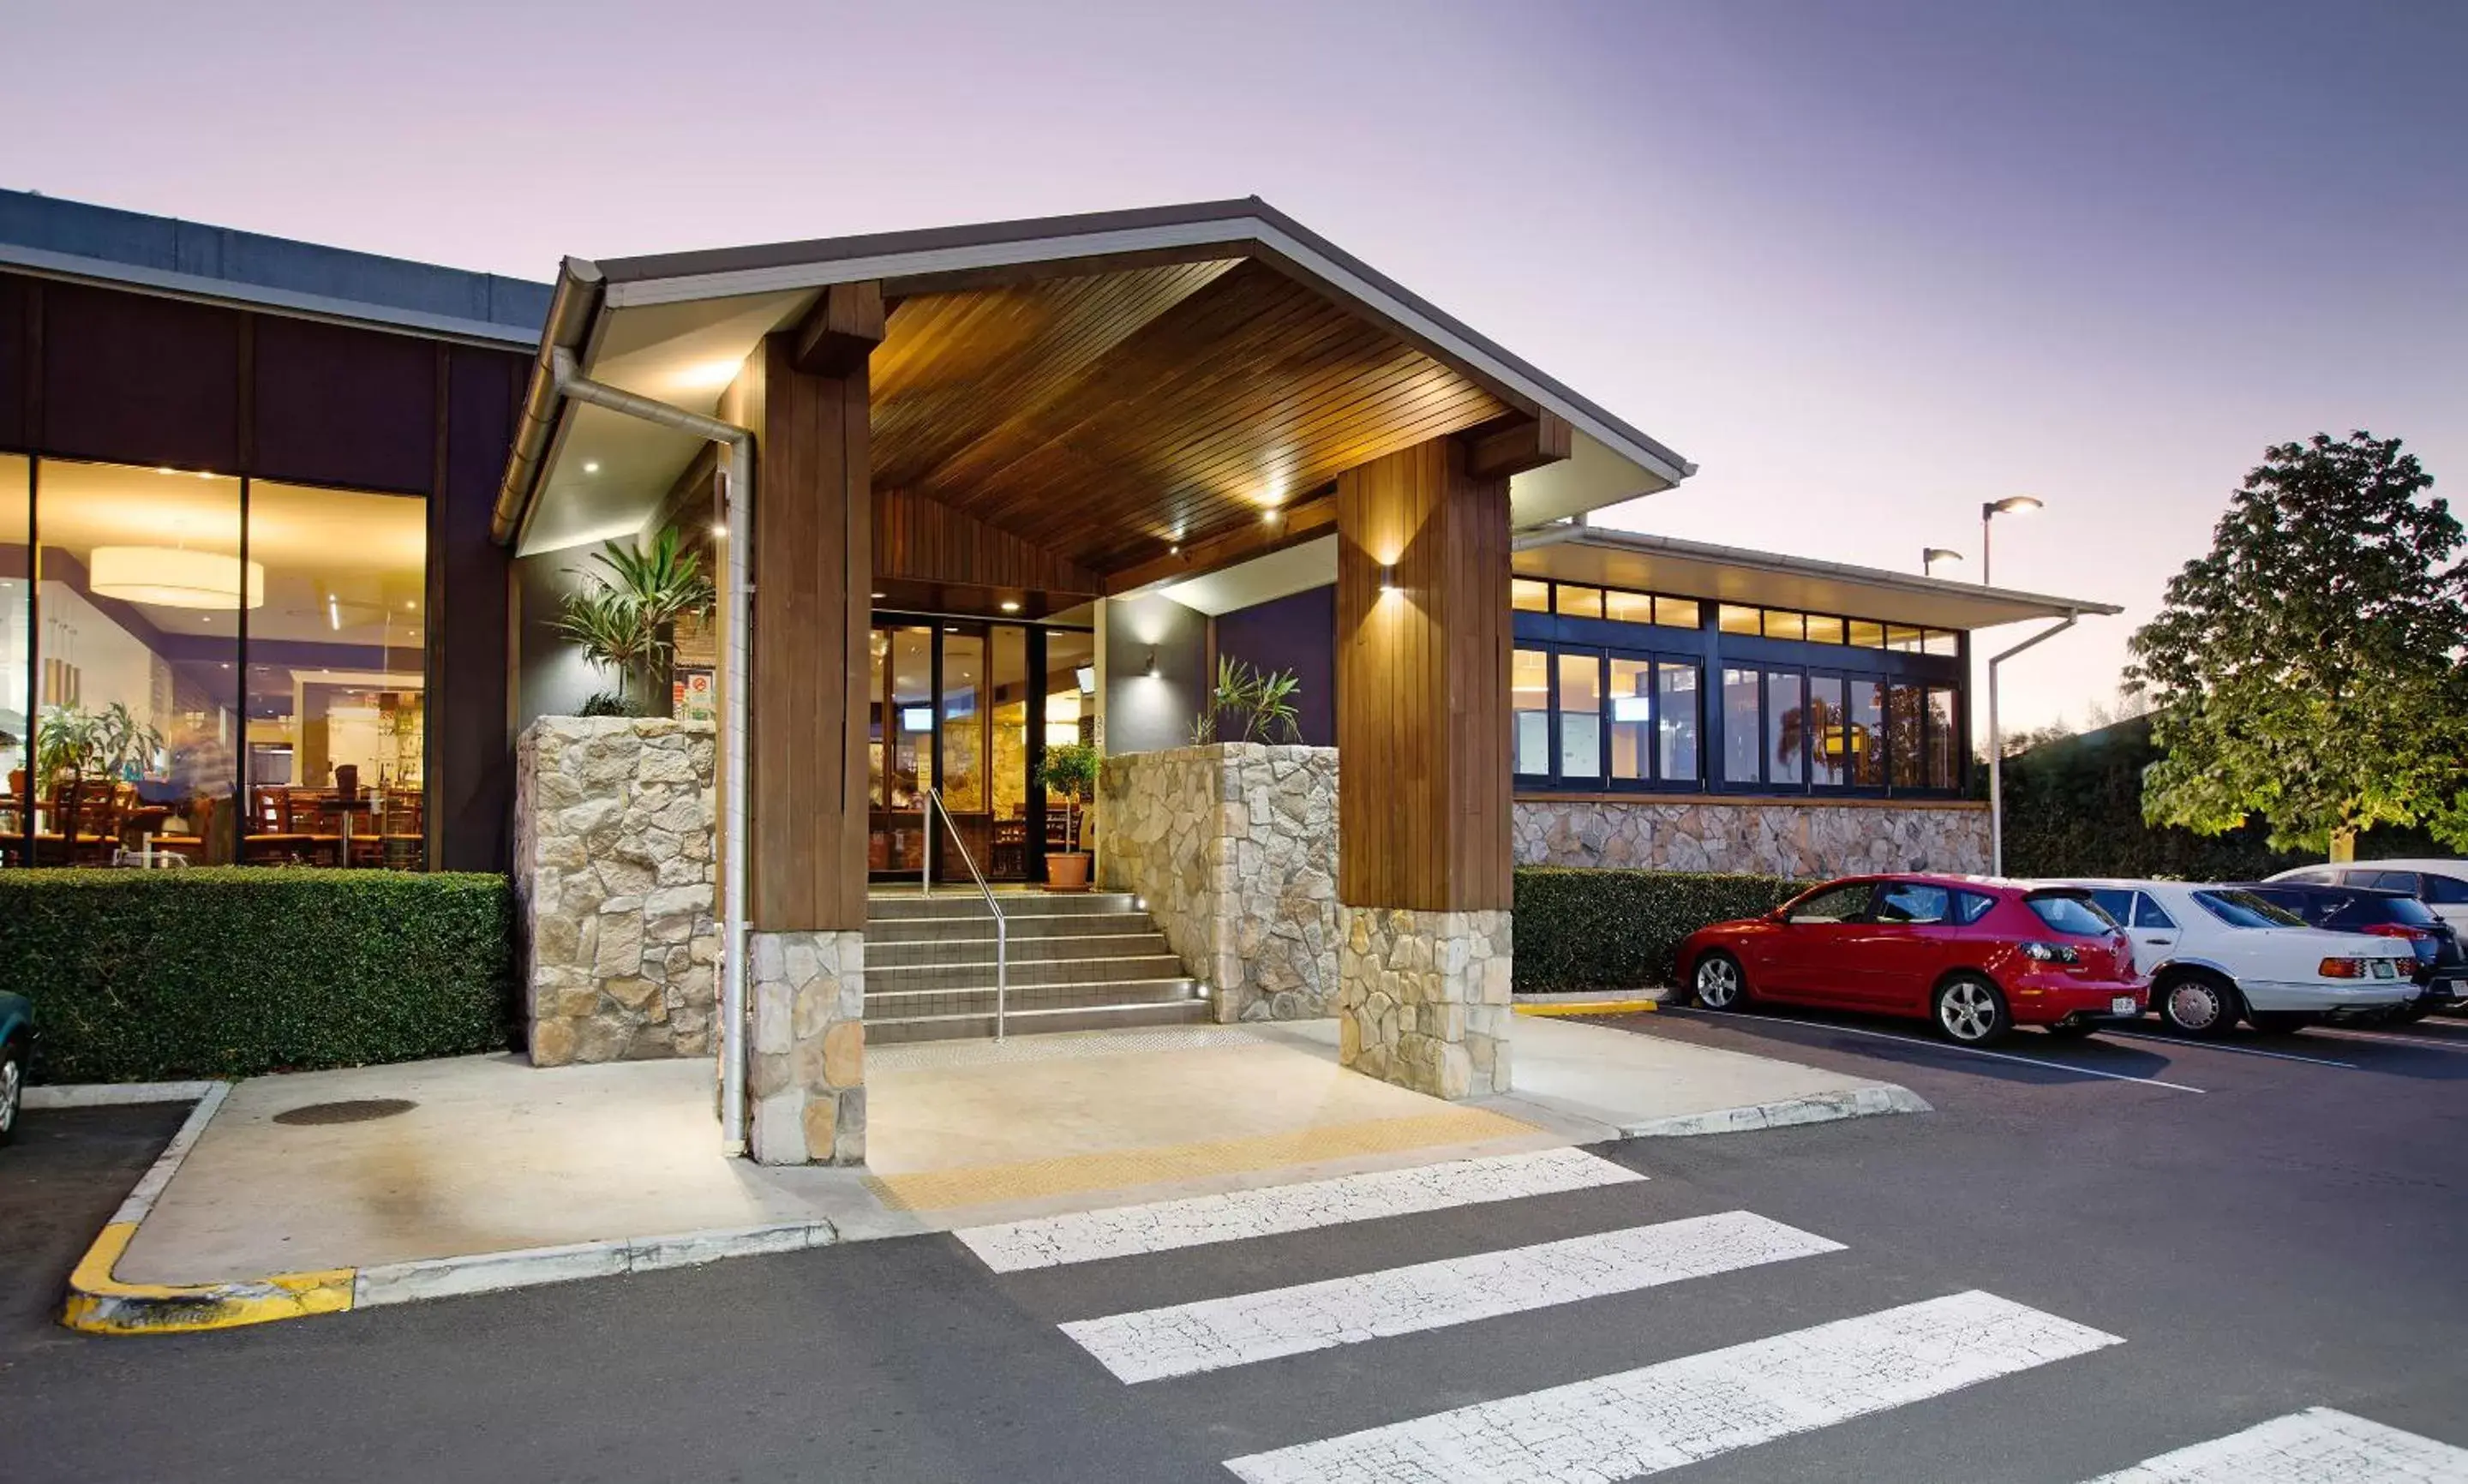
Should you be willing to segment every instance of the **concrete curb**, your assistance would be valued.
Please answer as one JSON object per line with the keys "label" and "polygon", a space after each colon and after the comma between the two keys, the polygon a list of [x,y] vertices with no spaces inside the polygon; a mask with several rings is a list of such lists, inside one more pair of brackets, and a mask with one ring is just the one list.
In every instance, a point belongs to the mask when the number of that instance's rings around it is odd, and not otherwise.
{"label": "concrete curb", "polygon": [[159,1083],[59,1084],[28,1086],[23,1092],[22,1107],[29,1110],[51,1110],[85,1107],[125,1106],[202,1100],[216,1087],[227,1084],[210,1081]]}
{"label": "concrete curb", "polygon": [[188,1285],[138,1284],[117,1280],[113,1271],[148,1215],[226,1098],[229,1084],[211,1082],[186,1122],[86,1251],[71,1277],[61,1322],[83,1333],[120,1336],[213,1331],[418,1300],[693,1266],[730,1257],[789,1252],[837,1243],[837,1229],[825,1220],[622,1239]]}
{"label": "concrete curb", "polygon": [[1885,1114],[1931,1112],[1933,1107],[1920,1096],[1897,1084],[1877,1085],[1811,1095],[1758,1105],[1652,1119],[1621,1128],[1620,1133],[1628,1137],[1676,1137],[1754,1130]]}
{"label": "concrete curb", "polygon": [[1545,1017],[1605,1016],[1657,1012],[1660,1007],[1660,1001],[1649,998],[1625,998],[1621,999],[1590,999],[1562,1002],[1517,1002],[1512,1007],[1517,1015]]}

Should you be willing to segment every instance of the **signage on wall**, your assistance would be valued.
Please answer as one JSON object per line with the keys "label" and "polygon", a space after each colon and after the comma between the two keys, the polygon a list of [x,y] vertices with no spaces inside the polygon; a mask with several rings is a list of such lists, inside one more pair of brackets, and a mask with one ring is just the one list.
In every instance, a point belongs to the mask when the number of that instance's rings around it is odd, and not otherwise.
{"label": "signage on wall", "polygon": [[673,715],[676,719],[708,722],[717,722],[715,674],[710,668],[674,669],[673,686]]}

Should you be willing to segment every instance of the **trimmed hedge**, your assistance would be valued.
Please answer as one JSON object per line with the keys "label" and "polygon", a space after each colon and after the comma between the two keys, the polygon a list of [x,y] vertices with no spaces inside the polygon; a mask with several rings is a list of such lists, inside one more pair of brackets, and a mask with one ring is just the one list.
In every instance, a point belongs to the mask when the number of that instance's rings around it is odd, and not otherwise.
{"label": "trimmed hedge", "polygon": [[513,899],[508,879],[495,875],[204,867],[186,871],[36,870],[0,872],[0,985],[33,1000],[38,1039],[33,1072],[45,1082],[146,1081],[339,1067],[506,1049],[514,1017]]}
{"label": "trimmed hedge", "polygon": [[1689,934],[1708,924],[1761,915],[1817,883],[1770,876],[1586,868],[1522,867],[1515,871],[1515,990],[1521,993],[1631,988],[1673,983],[1677,949]]}

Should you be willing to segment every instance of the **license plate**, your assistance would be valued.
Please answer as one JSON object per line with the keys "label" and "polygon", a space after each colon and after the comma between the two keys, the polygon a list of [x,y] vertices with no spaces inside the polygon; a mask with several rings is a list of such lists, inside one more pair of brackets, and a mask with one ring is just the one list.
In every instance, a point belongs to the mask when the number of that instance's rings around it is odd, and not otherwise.
{"label": "license plate", "polygon": [[2372,970],[2374,977],[2382,979],[2391,979],[2396,977],[2395,966],[2390,960],[2379,959],[2372,961]]}
{"label": "license plate", "polygon": [[2118,995],[2112,998],[2112,1013],[2117,1015],[2132,1015],[2137,1013],[2137,1007],[2135,998],[2129,995]]}

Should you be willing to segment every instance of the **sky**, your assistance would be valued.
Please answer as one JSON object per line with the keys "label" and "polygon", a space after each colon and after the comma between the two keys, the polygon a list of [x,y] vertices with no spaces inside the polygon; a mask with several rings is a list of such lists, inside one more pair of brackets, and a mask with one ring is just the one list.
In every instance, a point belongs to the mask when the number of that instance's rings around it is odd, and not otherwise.
{"label": "sky", "polygon": [[[2126,644],[2268,445],[2357,428],[2404,439],[2455,499],[2468,483],[2468,4],[2388,3],[1705,0],[1705,4],[902,4],[555,5],[114,4],[15,0],[0,9],[0,185],[543,281],[559,261],[1258,194],[1685,455],[1700,474],[1603,518],[1629,528],[1908,571],[1930,544],[1969,554],[1940,574],[1977,581],[1980,502],[2031,493],[2045,510],[1997,523],[1997,584],[2123,605],[2005,667],[2007,729],[2082,723],[2114,701]],[[1983,656],[2029,631],[2006,628],[1975,642]]]}

